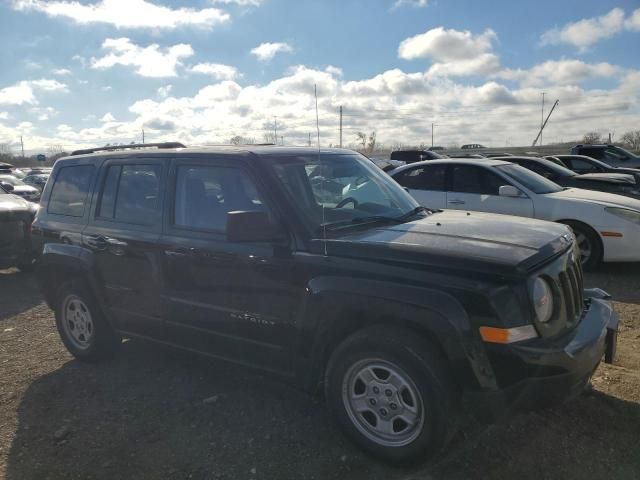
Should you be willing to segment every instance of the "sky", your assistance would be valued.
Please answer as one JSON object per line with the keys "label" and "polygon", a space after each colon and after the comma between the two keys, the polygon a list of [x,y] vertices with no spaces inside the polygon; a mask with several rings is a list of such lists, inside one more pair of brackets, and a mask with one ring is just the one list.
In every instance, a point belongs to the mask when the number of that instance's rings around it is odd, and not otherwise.
{"label": "sky", "polygon": [[523,1],[401,0],[203,0],[195,1],[141,0],[0,0],[0,44],[4,45],[0,75],[0,143],[19,153],[21,136],[28,154],[142,140],[143,129],[146,142],[178,140],[189,145],[227,143],[236,135],[253,142],[271,141],[276,130],[279,144],[306,145],[310,137],[317,142],[314,88],[317,92],[320,144],[326,146],[339,144],[339,107],[343,107],[343,145],[357,145],[357,132],[376,133],[378,144],[388,148],[406,145],[431,144],[432,128],[435,145],[452,146],[473,142],[497,147],[531,144],[541,124],[543,91],[545,115],[556,100],[560,101],[544,131],[543,143],[579,140],[587,132],[612,133],[614,141],[627,131],[640,128],[640,0]]}

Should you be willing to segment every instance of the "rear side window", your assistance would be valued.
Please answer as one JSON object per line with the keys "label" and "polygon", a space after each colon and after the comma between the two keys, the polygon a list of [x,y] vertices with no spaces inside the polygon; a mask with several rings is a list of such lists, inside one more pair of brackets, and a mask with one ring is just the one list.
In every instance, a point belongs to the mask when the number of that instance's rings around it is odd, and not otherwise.
{"label": "rear side window", "polygon": [[121,222],[142,225],[152,225],[157,217],[160,207],[160,185],[161,167],[157,165],[112,165],[108,167],[103,189],[97,211],[97,217],[116,220]]}
{"label": "rear side window", "polygon": [[507,183],[502,178],[483,168],[472,166],[466,166],[455,165],[452,170],[452,192],[491,195],[499,195],[499,187]]}
{"label": "rear side window", "polygon": [[93,165],[78,165],[74,166],[62,167],[57,173],[51,194],[48,206],[48,213],[76,217],[83,217],[88,196],[95,169]]}
{"label": "rear side window", "polygon": [[434,191],[445,191],[445,177],[446,167],[434,165],[416,168],[405,171],[396,178],[399,184],[407,188],[412,189]]}

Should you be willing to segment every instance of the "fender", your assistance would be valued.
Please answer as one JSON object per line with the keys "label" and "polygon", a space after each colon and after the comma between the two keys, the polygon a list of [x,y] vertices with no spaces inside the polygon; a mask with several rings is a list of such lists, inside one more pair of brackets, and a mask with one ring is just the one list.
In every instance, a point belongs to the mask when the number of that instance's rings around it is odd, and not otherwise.
{"label": "fender", "polygon": [[[300,336],[294,356],[300,359],[307,358],[308,364],[297,365],[296,375],[302,376],[301,380],[312,388],[315,382],[322,374],[327,357],[327,349],[332,347],[337,333],[339,340],[360,328],[381,323],[394,324],[422,331],[436,342],[454,367],[463,366],[472,369],[478,381],[482,383],[484,361],[488,362],[482,350],[478,348],[467,312],[457,299],[449,293],[431,288],[423,288],[376,280],[345,277],[325,276],[312,279],[306,289],[307,294],[300,309],[298,321]],[[344,318],[349,313],[365,318]]]}
{"label": "fender", "polygon": [[[78,245],[63,243],[48,243],[43,246],[42,254],[36,260],[36,279],[48,305],[53,309],[53,296],[56,290],[65,279],[64,272],[71,270],[79,273],[87,280],[92,291],[102,306],[104,298],[100,284],[95,277],[95,254],[90,250]],[[49,284],[53,279],[57,283],[53,285]]]}

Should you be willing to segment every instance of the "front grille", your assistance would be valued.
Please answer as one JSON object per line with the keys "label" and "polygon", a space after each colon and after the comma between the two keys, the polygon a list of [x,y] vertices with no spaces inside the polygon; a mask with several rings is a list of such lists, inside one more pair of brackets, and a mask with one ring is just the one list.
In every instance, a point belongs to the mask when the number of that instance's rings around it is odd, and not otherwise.
{"label": "front grille", "polygon": [[566,321],[570,324],[579,319],[584,308],[583,289],[583,280],[582,269],[578,259],[574,259],[574,254],[567,260],[566,269],[559,273],[559,280],[566,317]]}

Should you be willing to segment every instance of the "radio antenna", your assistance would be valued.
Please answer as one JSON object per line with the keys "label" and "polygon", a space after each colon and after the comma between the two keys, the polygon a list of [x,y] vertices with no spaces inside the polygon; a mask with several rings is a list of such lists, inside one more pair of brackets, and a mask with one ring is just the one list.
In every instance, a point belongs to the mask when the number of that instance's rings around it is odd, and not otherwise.
{"label": "radio antenna", "polygon": [[[322,171],[320,145],[320,131],[319,126],[318,103],[317,88],[317,84],[314,84],[315,109],[316,119],[317,141],[317,162],[320,167],[322,180],[321,183],[321,187],[324,191],[324,186],[325,172]],[[326,226],[325,205],[321,201],[322,211],[322,218],[323,240],[324,256],[328,257],[327,248]]]}

